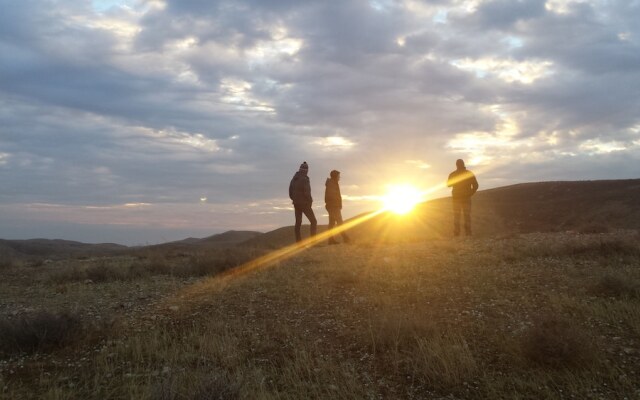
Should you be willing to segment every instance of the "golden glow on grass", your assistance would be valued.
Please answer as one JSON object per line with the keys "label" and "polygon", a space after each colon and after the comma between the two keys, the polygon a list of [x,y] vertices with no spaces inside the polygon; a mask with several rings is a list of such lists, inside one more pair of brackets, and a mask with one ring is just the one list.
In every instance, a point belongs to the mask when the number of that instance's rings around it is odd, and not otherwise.
{"label": "golden glow on grass", "polygon": [[311,247],[327,240],[332,236],[337,235],[344,231],[352,228],[380,214],[386,210],[381,209],[380,210],[360,216],[330,230],[323,232],[299,242],[274,251],[250,261],[238,267],[231,269],[216,277],[217,278],[227,279],[243,275],[259,268],[263,268],[275,265],[279,262],[289,258]]}
{"label": "golden glow on grass", "polygon": [[414,209],[416,205],[424,200],[422,192],[416,188],[410,185],[394,185],[390,186],[386,195],[382,199],[384,209],[401,215],[406,214]]}
{"label": "golden glow on grass", "polygon": [[211,279],[207,279],[192,286],[187,293],[193,295],[199,292],[209,292],[215,287],[222,289],[233,279],[250,273],[256,270],[268,268],[275,266],[280,262],[290,258],[316,245],[328,240],[330,236],[338,235],[342,232],[353,228],[373,218],[386,212],[391,212],[400,214],[409,212],[419,203],[424,201],[431,194],[446,187],[446,180],[425,190],[421,191],[410,185],[390,185],[388,195],[383,196],[383,207],[378,210],[350,220],[342,225],[318,234],[301,241],[276,250],[215,276]]}

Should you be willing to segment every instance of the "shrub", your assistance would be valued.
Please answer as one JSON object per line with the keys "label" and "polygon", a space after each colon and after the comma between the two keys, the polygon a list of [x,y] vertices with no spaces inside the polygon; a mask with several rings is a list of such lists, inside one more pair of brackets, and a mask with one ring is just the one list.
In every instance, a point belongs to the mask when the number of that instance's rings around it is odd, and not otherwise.
{"label": "shrub", "polygon": [[527,359],[538,365],[553,367],[567,367],[580,365],[592,359],[593,353],[588,337],[573,324],[569,321],[553,316],[539,316],[534,320],[534,324],[527,330],[522,338],[522,347],[523,353]]}
{"label": "shrub", "polygon": [[92,281],[97,283],[102,282],[129,280],[129,277],[126,270],[120,267],[106,265],[103,263],[93,266],[86,269],[86,277]]}
{"label": "shrub", "polygon": [[621,239],[610,239],[589,243],[568,245],[567,252],[570,255],[580,255],[601,257],[624,256],[636,256],[640,255],[640,250],[637,243]]}
{"label": "shrub", "polygon": [[14,263],[14,260],[10,257],[4,254],[0,254],[0,270],[2,269],[9,268],[13,267]]}
{"label": "shrub", "polygon": [[255,251],[251,251],[232,249],[220,250],[198,253],[191,256],[186,266],[174,269],[174,274],[185,277],[190,276],[199,276],[214,275],[243,264],[260,255]]}
{"label": "shrub", "polygon": [[5,353],[42,351],[63,346],[70,342],[81,327],[81,321],[78,316],[67,313],[52,313],[43,311],[35,314],[23,316],[14,320],[6,319],[0,320],[0,349]]}
{"label": "shrub", "polygon": [[54,271],[49,274],[49,280],[55,283],[59,284],[69,282],[81,281],[87,279],[86,271],[74,265],[73,267],[64,267]]}
{"label": "shrub", "polygon": [[[195,376],[195,382],[188,382],[184,380],[181,382],[182,386],[190,386],[185,388],[180,385],[176,379],[165,379],[159,382],[152,391],[151,399],[156,400],[174,400],[187,398],[193,400],[234,400],[240,398],[240,386],[237,382],[232,382],[223,372],[214,372],[206,376]],[[185,397],[184,393],[190,393]]]}
{"label": "shrub", "polygon": [[618,276],[606,275],[590,288],[589,293],[594,294],[592,295],[603,297],[616,297],[614,298],[629,297],[634,298],[640,296],[640,288],[636,285]]}
{"label": "shrub", "polygon": [[436,335],[417,339],[417,347],[414,354],[414,373],[419,376],[431,386],[446,388],[459,387],[463,382],[473,380],[478,371],[477,363],[464,337],[458,334]]}
{"label": "shrub", "polygon": [[592,224],[584,225],[578,229],[578,232],[584,234],[598,234],[611,232],[608,226],[601,224],[594,223]]}

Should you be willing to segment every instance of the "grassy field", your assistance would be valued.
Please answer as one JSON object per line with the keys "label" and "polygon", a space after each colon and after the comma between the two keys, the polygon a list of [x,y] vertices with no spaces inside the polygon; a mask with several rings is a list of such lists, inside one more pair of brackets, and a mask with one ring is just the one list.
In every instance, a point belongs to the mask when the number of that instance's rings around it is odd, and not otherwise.
{"label": "grassy field", "polygon": [[42,265],[3,264],[0,286],[0,397],[59,399],[290,399],[313,398],[350,399],[586,399],[640,399],[640,237],[634,230],[598,234],[563,233],[512,235],[508,237],[379,244],[362,240],[353,245],[313,247],[288,260],[241,275],[228,274],[210,276],[261,254],[247,249],[206,254],[141,254],[137,256],[63,261]]}

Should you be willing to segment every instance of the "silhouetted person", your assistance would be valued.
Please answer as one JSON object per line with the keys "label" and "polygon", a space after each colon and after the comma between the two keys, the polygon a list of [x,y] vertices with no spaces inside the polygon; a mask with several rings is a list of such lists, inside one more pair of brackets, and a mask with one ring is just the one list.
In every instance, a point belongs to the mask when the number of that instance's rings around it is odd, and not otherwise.
{"label": "silhouetted person", "polygon": [[[336,170],[332,170],[330,173],[330,178],[327,178],[325,185],[326,186],[325,193],[325,207],[329,215],[329,219],[328,230],[331,230],[335,225],[339,226],[343,224],[343,221],[341,213],[342,205],[342,199],[339,184],[340,176],[340,172]],[[350,239],[344,230],[341,235],[345,243],[349,243]],[[329,244],[338,244],[334,236],[331,236],[328,241]]]}
{"label": "silhouetted person", "polygon": [[294,175],[290,183],[289,190],[289,194],[290,198],[293,202],[295,213],[295,233],[296,241],[299,242],[302,240],[300,232],[303,214],[307,217],[310,223],[310,233],[312,237],[316,234],[317,222],[312,207],[312,201],[310,181],[307,175],[309,168],[305,160],[301,165],[299,170]]}
{"label": "silhouetted person", "polygon": [[458,159],[456,162],[457,169],[450,174],[447,181],[447,186],[452,188],[452,198],[454,222],[454,236],[460,236],[460,214],[464,214],[465,235],[471,236],[471,198],[476,192],[479,186],[476,177],[471,171],[467,170],[462,159]]}

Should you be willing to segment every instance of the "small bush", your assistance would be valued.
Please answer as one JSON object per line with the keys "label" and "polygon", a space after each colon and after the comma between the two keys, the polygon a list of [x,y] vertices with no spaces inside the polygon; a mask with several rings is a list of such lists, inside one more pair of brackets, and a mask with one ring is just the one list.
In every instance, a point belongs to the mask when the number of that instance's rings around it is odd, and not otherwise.
{"label": "small bush", "polygon": [[81,328],[81,322],[80,317],[66,313],[57,314],[43,311],[36,314],[23,316],[14,320],[6,319],[0,320],[0,349],[5,353],[26,352],[43,351],[48,349],[61,347],[69,343]]}
{"label": "small bush", "polygon": [[429,337],[418,338],[414,356],[414,373],[431,386],[444,388],[459,387],[463,382],[473,380],[478,371],[478,366],[465,338],[457,334],[433,335]]}
{"label": "small bush", "polygon": [[612,297],[617,298],[628,297],[633,298],[640,297],[640,287],[618,276],[605,275],[594,285],[590,288],[589,293],[600,297]]}
{"label": "small bush", "polygon": [[151,259],[148,264],[144,265],[133,265],[132,268],[138,268],[143,269],[147,271],[152,275],[174,275],[176,267],[174,263],[169,262],[165,259]]}
{"label": "small bush", "polygon": [[533,324],[525,333],[522,339],[522,347],[525,357],[537,365],[552,367],[567,367],[581,365],[593,358],[593,353],[589,339],[576,326],[568,321],[552,316],[543,316],[535,319]]}
{"label": "small bush", "polygon": [[205,252],[192,255],[186,266],[174,269],[174,274],[181,276],[201,276],[214,275],[243,264],[260,255],[254,251],[239,250],[233,249],[226,249],[209,252]]}
{"label": "small bush", "polygon": [[597,224],[593,224],[584,225],[578,229],[578,232],[584,234],[596,234],[609,233],[610,231],[609,227],[605,225],[601,224]]}
{"label": "small bush", "polygon": [[[202,400],[234,400],[240,398],[240,384],[232,382],[223,372],[218,373],[214,373],[205,377],[196,377],[196,382],[188,382],[183,380],[180,385],[178,380],[169,378],[158,383],[156,387],[152,390],[151,399],[156,400],[175,400],[179,399]],[[190,394],[185,396],[185,392]]]}
{"label": "small bush", "polygon": [[627,240],[617,239],[610,239],[591,243],[569,245],[566,252],[570,255],[579,255],[601,257],[624,256],[640,256],[640,249],[638,248],[638,244]]}
{"label": "small bush", "polygon": [[113,266],[109,266],[105,264],[99,264],[86,269],[86,274],[87,278],[94,282],[98,283],[103,282],[115,281],[130,280],[126,269],[121,268]]}
{"label": "small bush", "polygon": [[59,284],[68,282],[72,282],[81,281],[87,279],[86,271],[77,266],[71,267],[64,267],[54,271],[49,274],[49,280],[55,283]]}

